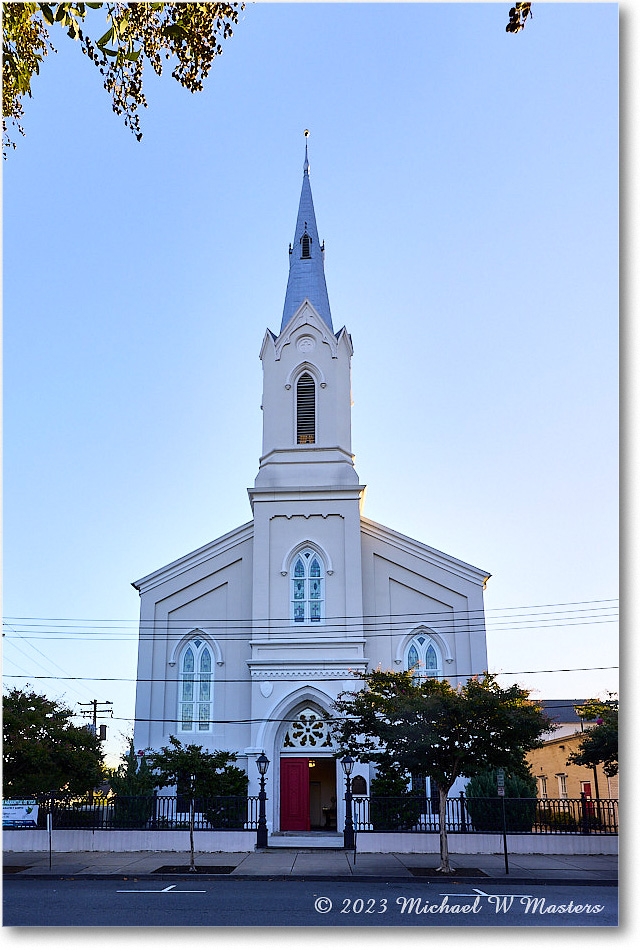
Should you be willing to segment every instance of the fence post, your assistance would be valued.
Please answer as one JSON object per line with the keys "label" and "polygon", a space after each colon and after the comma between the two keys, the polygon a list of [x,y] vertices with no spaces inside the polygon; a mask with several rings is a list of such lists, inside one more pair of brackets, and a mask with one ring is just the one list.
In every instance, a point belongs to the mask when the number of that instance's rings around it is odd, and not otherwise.
{"label": "fence post", "polygon": [[463,791],[460,791],[459,796],[460,820],[460,832],[466,832],[467,828],[465,806],[464,795]]}
{"label": "fence post", "polygon": [[590,834],[588,808],[585,794],[582,790],[581,794],[582,830],[581,834]]}

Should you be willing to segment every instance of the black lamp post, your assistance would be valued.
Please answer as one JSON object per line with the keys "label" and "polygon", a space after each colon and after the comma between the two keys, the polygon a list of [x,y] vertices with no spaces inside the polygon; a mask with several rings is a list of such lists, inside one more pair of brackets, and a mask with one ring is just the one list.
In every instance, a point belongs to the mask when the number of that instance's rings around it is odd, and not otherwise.
{"label": "black lamp post", "polygon": [[266,800],[265,785],[265,776],[269,766],[269,760],[263,751],[257,758],[256,763],[260,776],[259,809],[259,818],[257,830],[257,848],[266,848],[268,845],[268,834],[265,805]]}
{"label": "black lamp post", "polygon": [[350,777],[354,764],[354,760],[347,754],[341,761],[346,779],[346,783],[345,804],[346,810],[344,832],[344,849],[349,850],[354,850],[355,844],[355,838],[353,821],[352,816],[352,794],[350,784]]}

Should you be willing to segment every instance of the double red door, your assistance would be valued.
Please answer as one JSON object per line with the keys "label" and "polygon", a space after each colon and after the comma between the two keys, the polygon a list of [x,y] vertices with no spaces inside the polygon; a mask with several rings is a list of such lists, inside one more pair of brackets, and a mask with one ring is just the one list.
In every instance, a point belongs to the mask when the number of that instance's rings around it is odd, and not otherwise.
{"label": "double red door", "polygon": [[281,758],[280,778],[281,782],[281,817],[280,826],[282,831],[310,831],[309,767],[307,758]]}

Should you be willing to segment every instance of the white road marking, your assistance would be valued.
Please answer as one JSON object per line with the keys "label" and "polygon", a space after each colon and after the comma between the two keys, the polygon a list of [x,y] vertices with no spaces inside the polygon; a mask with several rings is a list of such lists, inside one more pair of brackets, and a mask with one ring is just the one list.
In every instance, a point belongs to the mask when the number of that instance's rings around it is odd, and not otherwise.
{"label": "white road marking", "polygon": [[116,893],[152,893],[156,894],[167,893],[206,893],[206,890],[187,890],[175,891],[174,889],[178,885],[174,884],[175,885],[170,885],[160,890],[135,889],[119,890]]}

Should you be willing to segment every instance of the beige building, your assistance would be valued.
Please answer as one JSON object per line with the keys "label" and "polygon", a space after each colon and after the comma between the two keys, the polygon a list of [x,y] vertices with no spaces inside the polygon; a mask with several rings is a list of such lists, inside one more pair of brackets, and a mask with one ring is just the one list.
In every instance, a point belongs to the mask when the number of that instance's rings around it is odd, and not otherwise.
{"label": "beige building", "polygon": [[570,754],[578,751],[583,733],[595,724],[581,721],[574,708],[585,700],[544,700],[541,705],[545,713],[553,720],[555,727],[546,735],[543,747],[532,751],[526,757],[538,784],[538,798],[543,799],[579,799],[582,792],[590,799],[618,799],[618,775],[608,778],[601,767],[594,769],[566,763]]}

